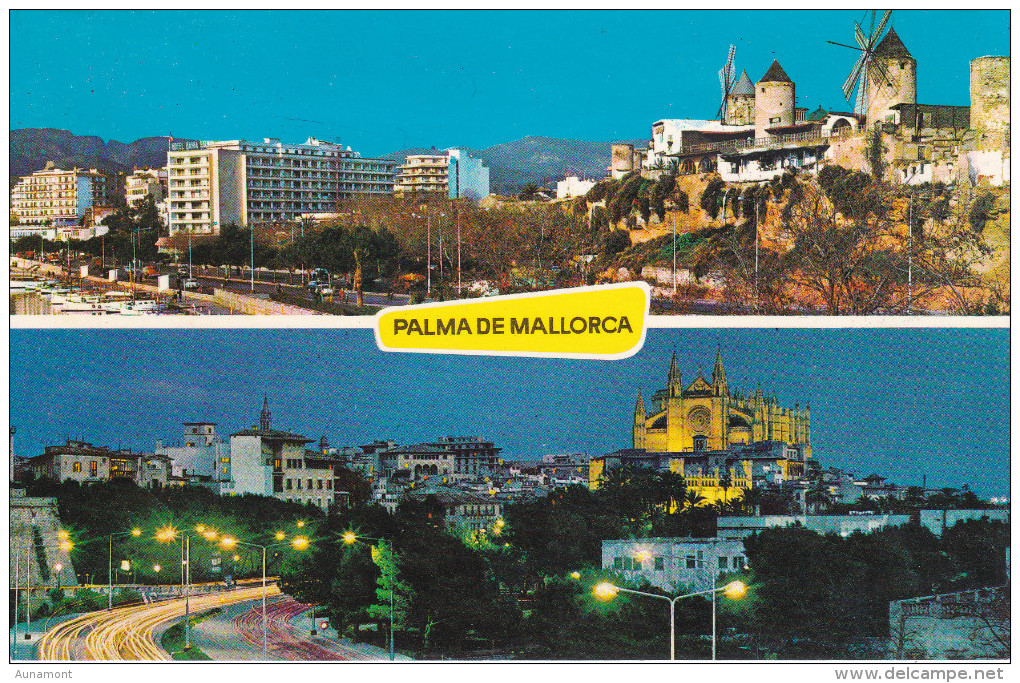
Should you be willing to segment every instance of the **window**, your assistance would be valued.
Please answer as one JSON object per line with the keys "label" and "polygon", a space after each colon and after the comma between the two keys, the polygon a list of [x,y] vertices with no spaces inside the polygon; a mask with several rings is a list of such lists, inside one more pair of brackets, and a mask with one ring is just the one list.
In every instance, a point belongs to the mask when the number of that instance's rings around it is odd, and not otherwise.
{"label": "window", "polygon": [[98,464],[96,461],[92,461],[88,464],[90,464],[90,476],[94,477],[98,476]]}
{"label": "window", "polygon": [[728,558],[724,556],[720,556],[718,559],[719,569],[727,569],[728,565]]}
{"label": "window", "polygon": [[307,481],[308,489],[311,490],[313,489],[313,481],[310,477]]}
{"label": "window", "polygon": [[641,570],[641,560],[637,559],[633,559],[633,570],[637,571]]}
{"label": "window", "polygon": [[322,480],[318,480],[317,483],[317,488],[320,490],[324,489],[323,488],[323,482]]}
{"label": "window", "polygon": [[656,571],[664,571],[664,557],[654,557],[654,563],[655,561],[654,567]]}
{"label": "window", "polygon": [[695,556],[691,555],[686,555],[686,568],[691,569],[696,568],[696,561]]}
{"label": "window", "polygon": [[300,479],[296,479],[296,485],[298,490],[301,490],[302,486],[302,483]]}
{"label": "window", "polygon": [[82,466],[81,462],[74,462],[73,467],[73,471],[79,474],[82,470]]}

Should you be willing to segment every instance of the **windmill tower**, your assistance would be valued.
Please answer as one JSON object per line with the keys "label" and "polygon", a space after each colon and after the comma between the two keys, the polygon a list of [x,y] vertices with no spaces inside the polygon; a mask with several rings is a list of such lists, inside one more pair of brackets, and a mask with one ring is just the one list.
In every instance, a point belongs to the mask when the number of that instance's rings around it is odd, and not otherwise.
{"label": "windmill tower", "polygon": [[721,100],[719,109],[717,113],[717,117],[722,123],[726,123],[728,118],[728,97],[732,89],[735,82],[734,67],[734,60],[736,48],[732,43],[729,47],[727,60],[723,67],[718,73],[721,89]]}
{"label": "windmill tower", "polygon": [[878,121],[883,121],[895,112],[889,108],[898,103],[916,103],[916,62],[891,27],[883,40],[882,35],[891,15],[892,10],[886,10],[876,25],[876,12],[872,11],[871,21],[867,34],[857,21],[854,26],[856,47],[833,41],[826,42],[860,51],[860,55],[843,85],[843,90],[848,102],[853,102],[855,113],[865,115],[869,126]]}
{"label": "windmill tower", "polygon": [[728,95],[727,102],[725,124],[730,125],[736,125],[741,126],[754,124],[755,114],[755,94],[754,85],[748,76],[746,71],[743,71]]}
{"label": "windmill tower", "polygon": [[892,27],[878,44],[875,49],[872,69],[868,71],[868,88],[866,116],[867,122],[886,121],[891,117],[898,123],[898,112],[890,108],[898,104],[916,104],[916,62]]}
{"label": "windmill tower", "polygon": [[792,125],[795,121],[795,85],[779,64],[778,60],[774,60],[771,66],[755,86],[755,138],[765,138],[769,128]]}

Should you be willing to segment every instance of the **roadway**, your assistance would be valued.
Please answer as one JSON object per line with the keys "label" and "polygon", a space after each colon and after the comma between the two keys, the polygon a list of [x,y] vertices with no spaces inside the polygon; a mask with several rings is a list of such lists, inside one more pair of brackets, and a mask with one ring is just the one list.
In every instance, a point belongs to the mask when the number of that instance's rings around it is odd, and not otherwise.
{"label": "roadway", "polygon": [[[185,614],[185,599],[176,600],[85,614],[58,625],[43,635],[38,644],[38,658],[42,660],[65,661],[98,660],[102,661],[121,660],[165,661],[172,659],[156,642],[156,634],[162,632],[164,623],[182,618]],[[262,599],[263,587],[258,587],[194,596],[190,599],[190,613],[195,614],[218,607]],[[280,593],[275,584],[265,589],[267,596]]]}
{"label": "roadway", "polygon": [[[381,649],[348,643],[324,636],[310,634],[311,621],[302,617],[312,606],[286,598],[267,605],[266,617],[267,655],[270,659],[293,661],[358,661],[383,659],[386,655]],[[262,643],[262,621],[261,604],[254,608],[234,615],[231,620],[233,631],[261,655]]]}

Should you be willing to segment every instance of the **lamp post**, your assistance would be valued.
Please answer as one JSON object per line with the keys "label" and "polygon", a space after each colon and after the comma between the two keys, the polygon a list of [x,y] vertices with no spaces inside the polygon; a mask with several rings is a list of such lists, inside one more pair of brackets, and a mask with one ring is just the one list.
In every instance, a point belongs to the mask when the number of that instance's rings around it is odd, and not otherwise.
{"label": "lamp post", "polygon": [[712,650],[712,660],[716,659],[715,604],[715,594],[722,591],[733,600],[741,599],[746,593],[746,585],[739,581],[733,581],[725,586],[702,591],[698,591],[673,597],[619,587],[609,582],[602,582],[593,587],[593,593],[598,599],[609,600],[615,597],[618,592],[623,592],[666,600],[670,606],[670,661],[675,660],[675,605],[678,600],[689,597],[711,594],[713,611]]}
{"label": "lamp post", "polygon": [[[238,545],[242,545],[262,549],[262,586],[263,590],[262,599],[262,648],[263,660],[267,660],[266,585],[266,574],[267,548],[290,545],[296,550],[305,550],[309,543],[307,537],[299,536],[287,542],[264,545],[241,541],[227,535],[220,542],[221,547],[227,550],[231,550]],[[276,538],[280,538],[280,534],[277,534]]]}
{"label": "lamp post", "polygon": [[673,268],[672,272],[673,288],[673,294],[676,295],[677,291],[676,253],[676,216],[675,213],[672,217],[673,239]]}
{"label": "lamp post", "polygon": [[251,281],[251,288],[250,290],[253,295],[254,291],[254,225],[250,226],[250,227],[250,237]]}
{"label": "lamp post", "polygon": [[341,538],[344,543],[348,545],[352,545],[359,540],[374,541],[381,543],[388,542],[390,546],[390,550],[389,605],[389,655],[390,661],[394,661],[394,642],[393,638],[394,628],[394,611],[395,573],[395,567],[396,561],[394,543],[385,539],[366,537],[359,537],[353,531],[349,531],[342,534]]}
{"label": "lamp post", "polygon": [[112,593],[113,577],[112,554],[112,541],[114,536],[130,535],[137,538],[142,534],[141,528],[135,528],[130,531],[124,532],[114,532],[109,535],[108,575],[108,610],[112,610]]}
{"label": "lamp post", "polygon": [[[179,532],[172,527],[167,526],[159,530],[156,535],[157,540],[163,542],[170,542],[176,540],[178,535],[182,535],[182,570],[185,593],[185,632],[186,640],[185,649],[190,649],[191,645],[190,640],[190,535]],[[200,524],[196,529],[201,528],[204,532],[204,527]]]}

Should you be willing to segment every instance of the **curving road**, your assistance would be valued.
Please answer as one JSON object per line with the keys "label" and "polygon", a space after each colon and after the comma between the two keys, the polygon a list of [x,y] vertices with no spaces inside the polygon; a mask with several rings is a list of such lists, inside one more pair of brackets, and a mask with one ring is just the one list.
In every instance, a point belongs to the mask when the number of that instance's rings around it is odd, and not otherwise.
{"label": "curving road", "polygon": [[[183,617],[185,613],[185,600],[179,599],[150,605],[143,605],[87,614],[63,623],[49,630],[38,642],[39,659],[61,661],[90,660],[131,660],[164,661],[172,659],[155,641],[154,632],[163,623]],[[265,589],[261,587],[194,596],[190,600],[192,614],[217,607],[261,599],[264,591],[267,596],[279,595],[279,588],[274,584]]]}
{"label": "curving road", "polygon": [[[308,630],[291,625],[290,620],[309,610],[311,605],[299,603],[291,598],[267,605],[266,616],[267,649],[274,658],[296,661],[331,661],[376,660],[381,658],[353,648],[331,639],[310,636]],[[260,605],[250,610],[237,615],[232,622],[237,633],[255,649],[262,650],[262,609]]]}

